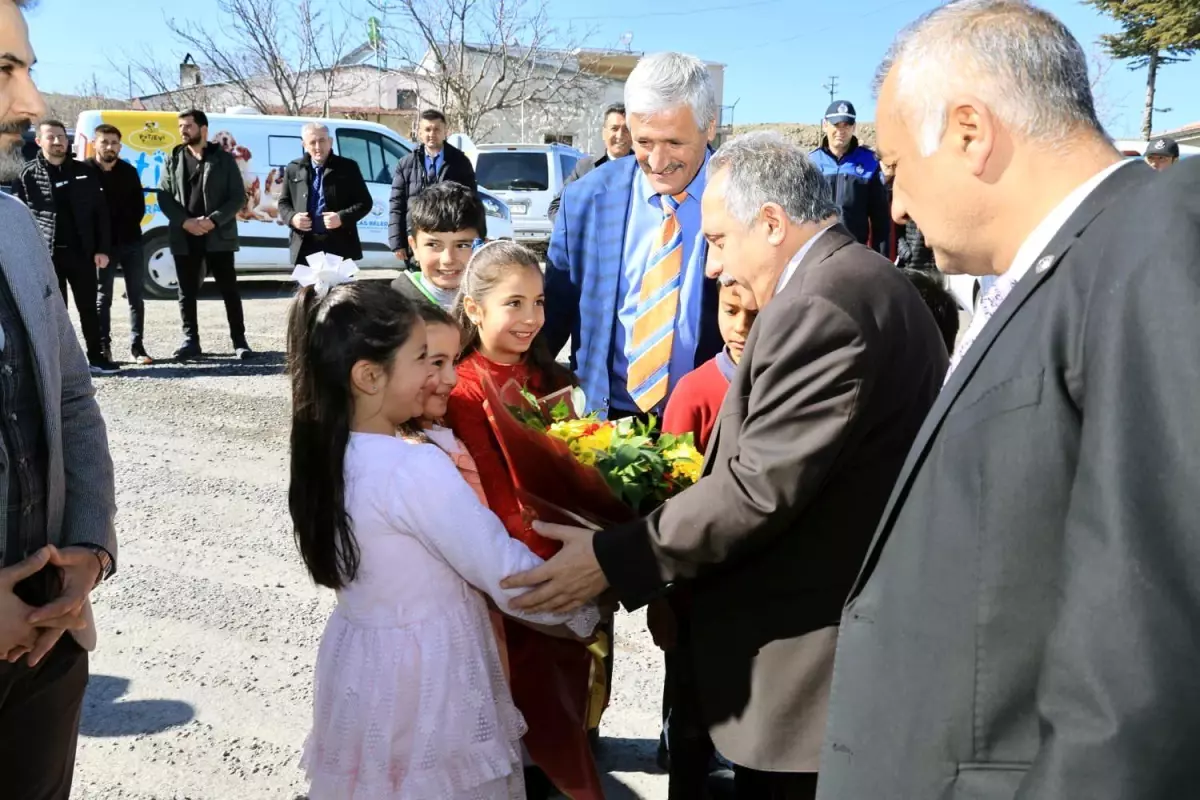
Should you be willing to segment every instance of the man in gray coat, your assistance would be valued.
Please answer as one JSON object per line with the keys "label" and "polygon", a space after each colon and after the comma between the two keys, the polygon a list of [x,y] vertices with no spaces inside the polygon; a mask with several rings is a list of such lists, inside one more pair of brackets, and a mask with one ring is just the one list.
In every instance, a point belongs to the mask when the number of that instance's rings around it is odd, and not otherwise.
{"label": "man in gray coat", "polygon": [[917,222],[946,272],[997,276],[952,359],[951,373],[908,456],[842,617],[818,796],[824,800],[1068,800],[1171,800],[1196,797],[1200,787],[1200,542],[1196,495],[1200,482],[1200,375],[1195,348],[1200,333],[1200,162],[1157,176],[1141,162],[1123,163],[1095,116],[1085,51],[1056,18],[1019,0],[974,0],[941,6],[902,35],[880,73],[876,131],[882,160],[896,166],[892,214]]}
{"label": "man in gray coat", "polygon": [[[81,708],[88,677],[88,650],[96,643],[88,597],[93,588],[112,573],[117,553],[113,473],[104,423],[94,396],[87,363],[57,291],[50,255],[28,210],[13,197],[0,194],[0,794],[7,800],[67,800],[70,792]],[[45,110],[28,71],[34,60],[20,6],[11,0],[0,0],[0,64],[7,76],[0,84],[0,149],[14,146],[8,131],[19,130]]]}

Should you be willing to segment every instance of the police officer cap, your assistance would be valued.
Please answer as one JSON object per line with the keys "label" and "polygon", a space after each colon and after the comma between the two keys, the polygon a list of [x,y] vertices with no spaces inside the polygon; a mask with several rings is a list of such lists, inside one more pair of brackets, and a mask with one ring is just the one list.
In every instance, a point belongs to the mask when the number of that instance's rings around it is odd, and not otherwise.
{"label": "police officer cap", "polygon": [[856,122],[856,112],[852,103],[840,100],[831,104],[827,109],[824,119],[828,122],[835,124],[846,122],[852,124]]}
{"label": "police officer cap", "polygon": [[1154,155],[1165,156],[1171,158],[1178,158],[1180,153],[1178,144],[1172,139],[1168,137],[1160,137],[1150,141],[1147,147],[1145,155]]}

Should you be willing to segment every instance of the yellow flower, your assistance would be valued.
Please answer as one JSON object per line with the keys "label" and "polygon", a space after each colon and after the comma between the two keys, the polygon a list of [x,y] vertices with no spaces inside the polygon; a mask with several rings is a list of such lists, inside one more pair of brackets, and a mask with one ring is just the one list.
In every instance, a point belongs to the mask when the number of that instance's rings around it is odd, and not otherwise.
{"label": "yellow flower", "polygon": [[550,435],[569,443],[579,438],[589,426],[595,423],[588,420],[580,419],[573,419],[554,423],[549,427],[548,432]]}
{"label": "yellow flower", "polygon": [[663,457],[670,463],[672,470],[675,474],[691,483],[698,481],[703,463],[703,456],[694,446],[681,442],[663,453]]}
{"label": "yellow flower", "polygon": [[611,448],[613,437],[613,428],[608,425],[602,425],[595,431],[589,435],[583,436],[579,441],[580,447],[586,450],[588,449],[596,451],[606,452]]}

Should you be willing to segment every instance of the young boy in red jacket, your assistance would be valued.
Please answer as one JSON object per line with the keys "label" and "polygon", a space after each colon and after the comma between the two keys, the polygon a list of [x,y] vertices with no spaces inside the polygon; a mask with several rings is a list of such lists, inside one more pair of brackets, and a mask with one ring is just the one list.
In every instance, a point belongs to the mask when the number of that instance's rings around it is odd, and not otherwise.
{"label": "young boy in red jacket", "polygon": [[[666,598],[655,601],[648,610],[648,623],[656,644],[664,650],[666,664],[663,706],[663,736],[660,745],[660,762],[669,760],[669,800],[687,800],[709,796],[707,789],[715,751],[695,698],[694,677],[686,654],[675,655],[677,651],[686,647],[689,636],[689,599],[687,587],[683,587]],[[726,346],[722,352],[679,381],[667,405],[663,420],[663,432],[677,435],[692,432],[697,449],[705,451],[736,367],[740,361],[756,312],[746,308],[735,285],[720,289],[718,317],[719,329]]]}

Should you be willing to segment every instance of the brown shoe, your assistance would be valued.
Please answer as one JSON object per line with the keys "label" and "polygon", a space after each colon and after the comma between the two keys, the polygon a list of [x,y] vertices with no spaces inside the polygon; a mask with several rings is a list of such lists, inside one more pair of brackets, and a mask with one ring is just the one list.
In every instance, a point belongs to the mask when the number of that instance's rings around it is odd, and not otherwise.
{"label": "brown shoe", "polygon": [[132,349],[132,355],[136,364],[141,365],[150,365],[154,363],[153,359],[148,354],[143,347],[136,347]]}

